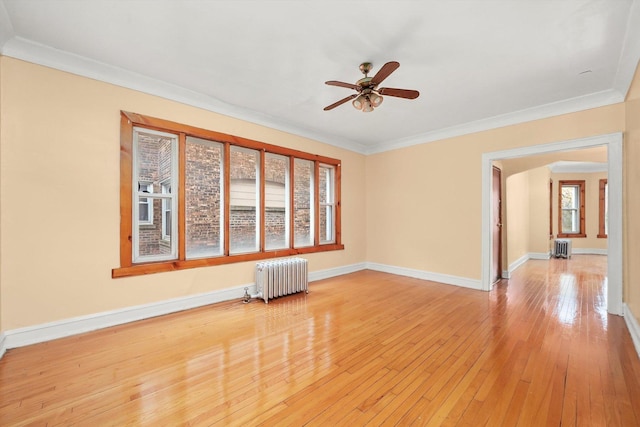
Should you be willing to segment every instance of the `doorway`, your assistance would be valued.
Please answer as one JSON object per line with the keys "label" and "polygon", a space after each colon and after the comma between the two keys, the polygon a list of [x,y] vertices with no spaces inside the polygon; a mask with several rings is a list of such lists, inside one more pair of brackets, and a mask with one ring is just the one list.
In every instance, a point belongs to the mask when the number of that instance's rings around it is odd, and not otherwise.
{"label": "doorway", "polygon": [[482,266],[481,289],[487,291],[492,288],[493,246],[492,203],[493,161],[528,156],[532,155],[600,146],[606,146],[608,152],[609,220],[608,255],[608,270],[607,311],[612,314],[621,315],[623,310],[622,297],[622,151],[622,133],[615,133],[605,135],[559,142],[486,153],[482,154]]}

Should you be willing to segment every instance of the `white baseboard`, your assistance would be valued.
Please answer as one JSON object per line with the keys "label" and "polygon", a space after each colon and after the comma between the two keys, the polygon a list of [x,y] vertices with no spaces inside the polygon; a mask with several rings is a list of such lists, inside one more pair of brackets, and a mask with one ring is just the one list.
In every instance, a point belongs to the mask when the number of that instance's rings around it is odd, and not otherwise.
{"label": "white baseboard", "polygon": [[[0,334],[0,359],[7,349],[9,349],[38,343],[136,321],[172,313],[215,303],[236,299],[240,300],[244,294],[244,288],[248,288],[249,293],[254,295],[257,291],[254,283],[244,285],[152,303],[82,316],[21,328],[6,331]],[[309,272],[309,282],[341,275],[365,269],[366,263],[360,263],[321,271]]]}
{"label": "white baseboard", "polygon": [[626,303],[623,306],[623,310],[625,322],[632,338],[635,348],[639,358],[640,358],[640,325]]}
{"label": "white baseboard", "polygon": [[531,259],[536,260],[549,260],[551,257],[550,251],[545,253],[527,253],[517,260],[509,265],[509,271],[504,275],[505,272],[503,270],[503,278],[510,278],[513,272],[518,268]]}
{"label": "white baseboard", "polygon": [[605,255],[609,254],[607,249],[585,248],[573,248],[572,250],[572,254],[586,254],[601,255]]}
{"label": "white baseboard", "polygon": [[5,335],[4,333],[0,333],[0,359],[1,359],[6,351],[5,339]]}
{"label": "white baseboard", "polygon": [[510,272],[507,270],[503,270],[501,276],[502,279],[509,279],[510,277]]}
{"label": "white baseboard", "polygon": [[549,260],[551,256],[549,252],[544,253],[528,253],[529,259],[542,260]]}
{"label": "white baseboard", "polygon": [[512,273],[518,268],[529,260],[529,254],[526,254],[521,257],[509,265],[509,277],[511,277]]}
{"label": "white baseboard", "polygon": [[355,272],[366,269],[366,263],[362,262],[362,263],[355,264],[339,267],[323,270],[311,272],[309,274],[309,281],[311,282],[325,279]]}
{"label": "white baseboard", "polygon": [[443,274],[401,267],[386,265],[377,263],[367,262],[367,269],[378,271],[425,280],[433,281],[441,283],[463,287],[472,289],[481,290],[481,281],[478,279],[471,279],[462,277]]}

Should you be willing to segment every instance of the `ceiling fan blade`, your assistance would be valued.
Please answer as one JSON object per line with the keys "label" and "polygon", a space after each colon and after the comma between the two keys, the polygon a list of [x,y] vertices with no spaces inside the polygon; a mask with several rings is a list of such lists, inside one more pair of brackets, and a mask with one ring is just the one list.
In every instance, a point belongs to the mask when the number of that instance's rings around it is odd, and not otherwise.
{"label": "ceiling fan blade", "polygon": [[385,79],[401,65],[397,61],[393,61],[385,63],[382,67],[371,80],[371,84],[375,86],[381,83]]}
{"label": "ceiling fan blade", "polygon": [[394,88],[381,88],[377,91],[381,95],[410,99],[414,99],[419,96],[419,92],[415,90],[400,89]]}
{"label": "ceiling fan blade", "polygon": [[340,100],[324,108],[324,111],[326,111],[330,110],[347,102],[352,99],[353,99],[359,95],[357,94],[353,94]]}
{"label": "ceiling fan blade", "polygon": [[344,82],[336,81],[326,81],[325,84],[333,86],[336,86],[348,88],[360,91],[362,89],[360,86],[353,84]]}

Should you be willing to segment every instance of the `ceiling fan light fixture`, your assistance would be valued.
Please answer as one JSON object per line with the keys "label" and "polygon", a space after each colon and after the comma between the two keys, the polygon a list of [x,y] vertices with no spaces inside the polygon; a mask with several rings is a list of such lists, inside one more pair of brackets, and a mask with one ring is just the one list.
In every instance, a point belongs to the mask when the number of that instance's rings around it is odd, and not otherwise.
{"label": "ceiling fan light fixture", "polygon": [[372,106],[378,108],[376,107],[380,106],[383,100],[383,97],[373,92],[369,95],[369,99],[370,101]]}
{"label": "ceiling fan light fixture", "polygon": [[362,110],[365,105],[365,97],[362,95],[360,95],[354,99],[352,103],[353,107],[359,110]]}
{"label": "ceiling fan light fixture", "polygon": [[371,101],[367,98],[362,109],[363,112],[370,112],[374,111],[374,108]]}
{"label": "ceiling fan light fixture", "polygon": [[367,112],[372,112],[376,108],[380,106],[383,101],[383,96],[388,96],[409,99],[414,99],[419,96],[419,92],[415,90],[402,89],[385,87],[378,89],[378,85],[397,69],[401,65],[396,61],[391,61],[384,64],[380,70],[372,77],[367,76],[371,68],[371,63],[361,63],[360,70],[366,76],[359,80],[354,84],[335,80],[325,81],[326,85],[342,87],[355,90],[357,92],[338,101],[324,108],[325,112],[333,109],[352,100],[353,107],[360,111]]}

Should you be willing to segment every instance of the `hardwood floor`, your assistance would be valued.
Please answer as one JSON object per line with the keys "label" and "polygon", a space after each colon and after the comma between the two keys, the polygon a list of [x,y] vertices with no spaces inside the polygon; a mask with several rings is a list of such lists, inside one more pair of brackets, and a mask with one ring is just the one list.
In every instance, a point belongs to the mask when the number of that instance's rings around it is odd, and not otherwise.
{"label": "hardwood floor", "polygon": [[488,293],[370,271],[364,271],[310,284],[310,294],[298,294],[269,302],[228,302],[9,351],[0,362],[0,426],[29,425],[228,425],[359,426],[363,425],[530,426],[640,426],[640,362],[622,318],[606,314],[605,256],[576,255],[570,260],[530,261],[520,267],[509,281],[502,281]]}

